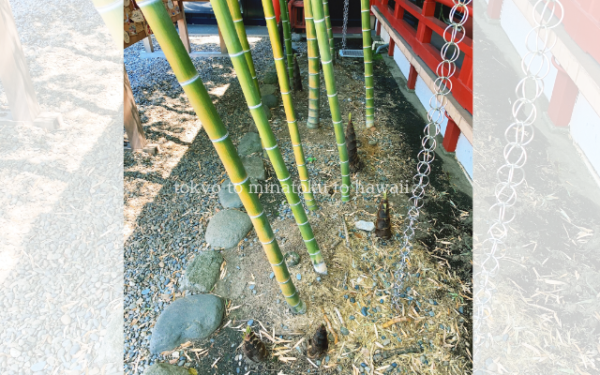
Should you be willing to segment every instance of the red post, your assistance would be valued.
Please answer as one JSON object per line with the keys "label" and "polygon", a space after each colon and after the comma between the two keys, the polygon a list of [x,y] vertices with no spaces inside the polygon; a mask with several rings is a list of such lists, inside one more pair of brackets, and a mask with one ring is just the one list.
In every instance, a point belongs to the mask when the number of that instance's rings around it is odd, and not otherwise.
{"label": "red post", "polygon": [[376,35],[380,36],[381,34],[381,21],[380,23],[378,19],[377,21],[376,30]]}
{"label": "red post", "polygon": [[489,0],[489,2],[487,8],[487,14],[490,19],[496,20],[500,19],[503,2],[505,0]]}
{"label": "red post", "polygon": [[[424,21],[420,21],[417,30],[417,40],[423,43],[430,43],[432,34],[432,30],[428,27],[426,25]],[[423,17],[433,17],[435,14],[436,2],[433,0],[425,0],[422,9],[422,13]]]}
{"label": "red post", "polygon": [[388,51],[388,56],[389,56],[393,57],[394,55],[395,42],[391,35],[388,37],[390,38],[389,42]]}
{"label": "red post", "polygon": [[553,58],[552,61],[558,72],[549,105],[548,114],[555,126],[564,127],[569,125],[579,91],[576,85],[566,72]]}
{"label": "red post", "polygon": [[272,0],[273,5],[274,9],[275,16],[276,18],[276,22],[279,24],[281,20],[280,15],[281,17],[281,14],[279,0]]}
{"label": "red post", "polygon": [[410,68],[409,76],[407,82],[407,88],[410,90],[415,90],[416,83],[418,75],[418,73],[414,67],[415,66],[411,65]]}
{"label": "red post", "polygon": [[455,152],[458,140],[461,133],[460,128],[456,124],[452,118],[448,117],[448,122],[446,128],[445,134],[443,140],[443,146],[446,152]]}

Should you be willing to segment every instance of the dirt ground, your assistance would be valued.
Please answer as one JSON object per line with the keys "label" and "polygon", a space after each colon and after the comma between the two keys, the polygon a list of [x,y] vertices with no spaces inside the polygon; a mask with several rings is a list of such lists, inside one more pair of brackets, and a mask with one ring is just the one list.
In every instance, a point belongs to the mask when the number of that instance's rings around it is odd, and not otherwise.
{"label": "dirt ground", "polygon": [[[381,58],[375,61],[375,130],[364,129],[364,81],[361,60],[341,60],[334,66],[343,118],[351,112],[360,144],[359,153],[365,167],[351,178],[365,184],[400,184],[400,194],[390,195],[394,238],[384,242],[354,228],[355,220],[373,221],[381,193],[353,191],[351,203],[341,204],[339,192],[333,191],[316,196],[320,209],[308,216],[329,268],[327,277],[314,274],[301,238],[282,195],[268,194],[261,196],[283,252],[296,251],[301,255],[300,265],[289,269],[309,311],[303,315],[291,315],[275,281],[270,279],[271,270],[253,229],[236,249],[223,251],[222,273],[213,293],[226,299],[227,313],[222,326],[206,342],[190,343],[172,353],[151,357],[148,338],[160,313],[169,302],[184,295],[179,289],[184,267],[197,251],[208,250],[203,231],[213,214],[222,209],[216,194],[174,195],[174,184],[191,181],[218,185],[226,176],[218,158],[180,89],[175,95],[158,88],[145,90],[142,108],[145,130],[150,141],[159,144],[162,152],[154,157],[135,152],[125,154],[125,342],[126,374],[140,374],[147,365],[157,362],[170,362],[196,369],[199,374],[402,373],[444,374],[470,374],[471,363],[472,197],[456,188],[457,181],[466,177],[449,174],[439,158],[433,164],[432,178],[411,256],[400,312],[391,307],[391,292],[409,195],[405,192],[414,174],[424,121],[402,95]],[[299,60],[305,90],[294,94],[304,149],[309,162],[309,174],[316,183],[332,185],[340,178],[333,130],[322,81],[321,128],[313,130],[306,128],[308,85],[304,42],[300,42]],[[205,83],[235,143],[250,129],[252,122],[229,60],[212,60],[212,75],[221,79]],[[242,333],[249,321],[274,356],[270,362],[255,364],[240,358]],[[330,324],[330,349],[325,358],[309,362],[302,347],[326,317]],[[273,111],[272,126],[289,169],[297,180],[283,106]],[[267,74],[271,62],[256,59],[259,81]],[[407,320],[386,326],[392,318],[403,317]],[[165,287],[156,287],[157,278],[164,279]],[[253,46],[268,44],[268,40],[258,39]],[[152,290],[150,298],[141,293],[146,287]],[[276,178],[267,160],[271,182]]]}

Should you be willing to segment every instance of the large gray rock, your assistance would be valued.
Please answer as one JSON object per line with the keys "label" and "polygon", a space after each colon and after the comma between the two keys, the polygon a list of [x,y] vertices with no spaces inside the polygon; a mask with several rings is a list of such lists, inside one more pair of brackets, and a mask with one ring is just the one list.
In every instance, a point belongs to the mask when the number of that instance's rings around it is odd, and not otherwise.
{"label": "large gray rock", "polygon": [[258,152],[262,150],[261,140],[259,134],[252,132],[247,132],[242,138],[238,146],[238,154],[241,156],[246,156]]}
{"label": "large gray rock", "polygon": [[265,85],[261,85],[260,90],[261,96],[264,95],[273,95],[277,92],[277,88],[275,85],[269,84],[263,84]]}
{"label": "large gray rock", "polygon": [[242,162],[245,169],[249,177],[253,179],[260,180],[266,180],[267,176],[265,167],[262,158],[258,156],[247,156],[242,158]]}
{"label": "large gray rock", "polygon": [[143,375],[190,375],[190,372],[186,368],[168,364],[166,363],[158,363],[146,368]]}
{"label": "large gray rock", "polygon": [[219,212],[211,218],[207,227],[205,237],[206,241],[215,249],[228,249],[237,245],[252,228],[251,220],[247,214],[236,210],[224,210]]}
{"label": "large gray rock", "polygon": [[236,191],[236,189],[229,179],[227,179],[220,185],[219,197],[220,203],[226,208],[241,208],[243,205]]}
{"label": "large gray rock", "polygon": [[279,98],[274,95],[269,94],[267,95],[263,95],[262,97],[262,101],[264,105],[271,109],[277,107],[279,103]]}
{"label": "large gray rock", "polygon": [[220,267],[223,261],[222,255],[217,251],[201,251],[194,257],[193,261],[188,264],[183,281],[182,286],[183,289],[199,293],[206,293],[210,292],[217,281],[220,273]]}
{"label": "large gray rock", "polygon": [[224,313],[224,304],[222,299],[214,295],[205,294],[190,296],[176,300],[167,307],[159,317],[153,331],[150,344],[150,350],[152,354],[158,354],[162,352],[171,350],[188,341],[199,341],[207,338],[218,328],[222,321]]}
{"label": "large gray rock", "polygon": [[273,85],[278,83],[278,79],[276,71],[269,71],[265,76],[264,80],[263,78],[263,83],[266,84],[271,84]]}

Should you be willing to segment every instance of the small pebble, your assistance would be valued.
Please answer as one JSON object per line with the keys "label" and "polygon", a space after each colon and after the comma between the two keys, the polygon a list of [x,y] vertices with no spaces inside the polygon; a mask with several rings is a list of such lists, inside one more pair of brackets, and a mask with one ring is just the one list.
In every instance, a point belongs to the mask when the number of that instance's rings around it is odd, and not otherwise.
{"label": "small pebble", "polygon": [[301,280],[302,278],[301,274],[297,274],[296,278],[298,279],[296,280]]}

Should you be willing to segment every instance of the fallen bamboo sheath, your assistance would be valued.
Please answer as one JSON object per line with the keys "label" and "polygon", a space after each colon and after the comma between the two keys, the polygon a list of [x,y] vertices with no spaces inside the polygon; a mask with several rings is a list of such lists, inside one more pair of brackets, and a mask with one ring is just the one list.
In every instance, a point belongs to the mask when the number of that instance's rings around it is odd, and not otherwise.
{"label": "fallen bamboo sheath", "polygon": [[396,317],[387,322],[382,325],[382,328],[387,328],[397,323],[401,322],[405,322],[409,321],[409,318],[405,317]]}
{"label": "fallen bamboo sheath", "polygon": [[332,333],[334,337],[334,344],[337,344],[338,342],[338,337],[329,320],[325,312],[324,308],[321,308],[324,316],[324,318],[327,324],[327,326]]}

